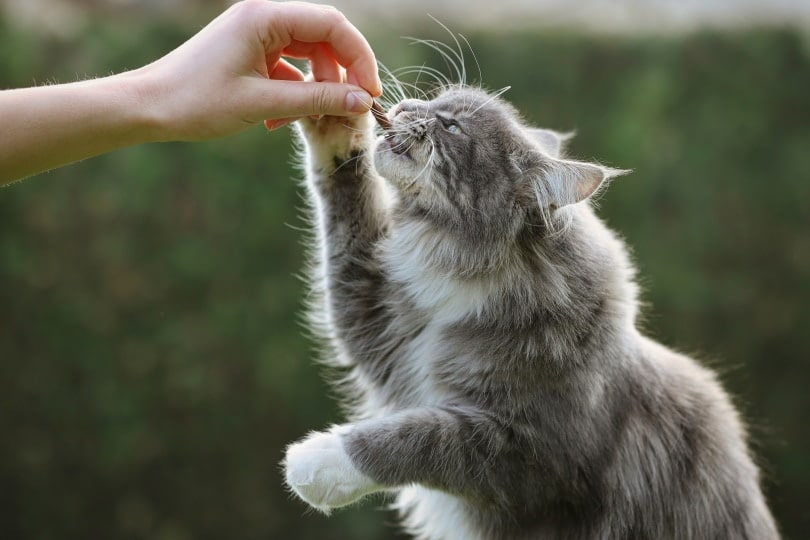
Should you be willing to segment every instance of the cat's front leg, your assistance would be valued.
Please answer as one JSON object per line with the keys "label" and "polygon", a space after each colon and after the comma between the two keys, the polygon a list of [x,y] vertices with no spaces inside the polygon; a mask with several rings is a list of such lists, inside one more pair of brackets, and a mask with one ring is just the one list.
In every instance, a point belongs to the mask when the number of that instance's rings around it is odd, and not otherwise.
{"label": "cat's front leg", "polygon": [[376,173],[370,154],[375,144],[371,114],[356,117],[323,117],[317,120],[305,118],[297,122],[306,146],[307,181],[320,243],[316,289],[324,291],[331,336],[341,340],[341,348],[352,361],[360,363],[368,360],[361,351],[365,349],[380,350],[382,345],[371,342],[387,324],[385,311],[378,308],[384,304],[382,290],[387,282],[376,258],[376,246],[385,233],[388,216],[384,182]]}
{"label": "cat's front leg", "polygon": [[492,501],[503,500],[506,476],[503,466],[504,460],[497,458],[506,446],[507,434],[497,423],[474,409],[449,408],[424,408],[408,410],[377,419],[366,420],[337,427],[328,432],[314,434],[303,441],[289,447],[285,458],[286,480],[291,489],[309,504],[322,511],[347,505],[373,492],[398,488],[414,483],[452,493]]}
{"label": "cat's front leg", "polygon": [[368,246],[374,244],[379,238],[385,225],[385,192],[382,179],[378,177],[372,162],[371,153],[375,143],[370,114],[353,117],[324,116],[318,119],[305,118],[296,122],[308,151],[304,155],[307,172],[307,182],[316,212],[318,230],[330,257],[341,256],[347,260],[368,257]]}

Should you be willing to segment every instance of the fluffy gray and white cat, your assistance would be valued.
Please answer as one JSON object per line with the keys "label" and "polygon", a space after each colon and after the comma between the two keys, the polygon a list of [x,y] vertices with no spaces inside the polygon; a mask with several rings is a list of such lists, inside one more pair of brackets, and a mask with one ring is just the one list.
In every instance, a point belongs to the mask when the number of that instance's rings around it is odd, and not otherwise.
{"label": "fluffy gray and white cat", "polygon": [[376,139],[371,116],[301,120],[308,188],[316,219],[318,240],[313,284],[322,300],[314,310],[334,364],[342,367],[353,400],[352,421],[309,436],[288,448],[284,463],[288,486],[309,505],[326,512],[378,491],[394,491],[405,528],[416,537],[430,539],[771,539],[779,536],[760,489],[758,470],[751,458],[739,417],[714,375],[694,361],[643,336],[636,327],[637,303],[634,271],[622,242],[597,218],[587,199],[620,171],[560,157],[562,138],[554,132],[525,127],[514,109],[498,97],[468,86],[455,86],[428,100],[404,100],[389,111],[390,129]]}

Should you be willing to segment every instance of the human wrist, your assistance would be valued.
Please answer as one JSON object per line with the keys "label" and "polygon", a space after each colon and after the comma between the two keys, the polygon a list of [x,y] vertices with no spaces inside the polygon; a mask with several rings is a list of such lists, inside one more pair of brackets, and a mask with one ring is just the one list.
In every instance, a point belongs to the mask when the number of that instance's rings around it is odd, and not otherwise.
{"label": "human wrist", "polygon": [[120,94],[122,103],[126,104],[123,112],[123,122],[127,125],[132,137],[132,144],[169,141],[177,139],[172,128],[174,124],[170,116],[170,108],[165,106],[165,87],[149,72],[148,67],[111,76],[110,81]]}

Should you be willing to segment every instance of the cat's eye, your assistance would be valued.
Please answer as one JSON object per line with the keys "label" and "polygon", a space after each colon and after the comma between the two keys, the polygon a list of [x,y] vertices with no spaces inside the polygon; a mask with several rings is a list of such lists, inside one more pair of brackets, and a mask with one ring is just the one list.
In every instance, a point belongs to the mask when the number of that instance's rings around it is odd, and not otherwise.
{"label": "cat's eye", "polygon": [[437,114],[437,118],[441,123],[445,130],[453,134],[461,134],[463,131],[461,127],[455,119],[448,118]]}

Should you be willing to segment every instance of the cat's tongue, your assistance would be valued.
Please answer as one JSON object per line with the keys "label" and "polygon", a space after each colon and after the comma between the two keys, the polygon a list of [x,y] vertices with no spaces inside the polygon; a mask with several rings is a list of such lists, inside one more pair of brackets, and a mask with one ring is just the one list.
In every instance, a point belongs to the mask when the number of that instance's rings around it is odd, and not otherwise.
{"label": "cat's tongue", "polygon": [[391,122],[388,119],[387,115],[385,111],[379,103],[375,100],[372,100],[371,112],[378,124],[384,131],[388,131],[392,126]]}

